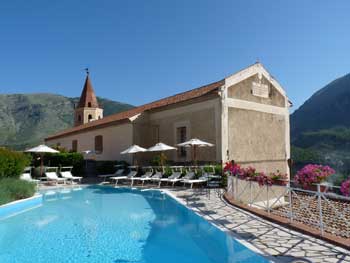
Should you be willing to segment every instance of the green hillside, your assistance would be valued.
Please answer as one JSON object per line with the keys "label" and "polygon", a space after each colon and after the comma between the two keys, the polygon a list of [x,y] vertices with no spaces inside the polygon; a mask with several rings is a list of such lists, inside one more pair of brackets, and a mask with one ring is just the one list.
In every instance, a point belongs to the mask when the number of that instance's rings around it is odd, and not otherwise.
{"label": "green hillside", "polygon": [[333,81],[318,91],[313,95],[298,109],[291,115],[291,132],[293,149],[292,153],[292,157],[298,161],[302,159],[306,162],[321,162],[329,164],[344,174],[350,174],[350,73]]}
{"label": "green hillside", "polygon": [[[74,105],[78,102],[78,98],[68,98],[63,96],[52,94],[11,94],[9,95],[0,95],[0,146],[4,146],[15,149],[23,149],[30,146],[42,143],[44,138],[48,135],[73,126],[73,117]],[[133,106],[105,99],[98,98],[100,104],[104,110],[104,116],[106,116],[132,108]]]}

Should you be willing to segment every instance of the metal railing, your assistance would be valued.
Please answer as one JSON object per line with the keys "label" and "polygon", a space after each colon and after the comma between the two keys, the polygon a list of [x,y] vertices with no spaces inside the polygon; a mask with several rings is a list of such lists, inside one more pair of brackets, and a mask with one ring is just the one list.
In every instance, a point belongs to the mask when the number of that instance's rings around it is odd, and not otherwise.
{"label": "metal railing", "polygon": [[261,186],[255,181],[250,181],[238,178],[237,176],[229,176],[228,179],[227,193],[230,198],[243,203],[251,207],[261,209],[265,211],[269,214],[276,215],[288,219],[291,223],[296,222],[304,224],[310,227],[318,229],[322,237],[326,232],[341,237],[350,238],[350,198],[339,195],[339,187],[332,187],[326,192],[323,185],[315,185],[315,191],[303,189],[293,185],[293,182],[288,182],[288,185],[265,185]]}

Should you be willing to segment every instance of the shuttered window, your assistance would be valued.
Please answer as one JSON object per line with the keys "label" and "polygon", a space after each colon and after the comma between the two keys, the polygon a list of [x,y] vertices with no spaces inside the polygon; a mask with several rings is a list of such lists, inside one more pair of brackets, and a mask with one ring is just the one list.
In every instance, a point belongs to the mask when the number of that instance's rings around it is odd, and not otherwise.
{"label": "shuttered window", "polygon": [[95,150],[96,154],[101,154],[103,151],[103,136],[101,135],[97,135],[99,136],[95,136]]}
{"label": "shuttered window", "polygon": [[77,152],[78,150],[78,141],[77,140],[73,140],[72,143],[72,150],[73,152]]}
{"label": "shuttered window", "polygon": [[[181,143],[186,141],[187,137],[187,131],[186,127],[178,127],[176,131],[177,135],[177,143]],[[180,147],[177,152],[178,153],[178,157],[185,158],[187,156],[187,152],[185,147]]]}

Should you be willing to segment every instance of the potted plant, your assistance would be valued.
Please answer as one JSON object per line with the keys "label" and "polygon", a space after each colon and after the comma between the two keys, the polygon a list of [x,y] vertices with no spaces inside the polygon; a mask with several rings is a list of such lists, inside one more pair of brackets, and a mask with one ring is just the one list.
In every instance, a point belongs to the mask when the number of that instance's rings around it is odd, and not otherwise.
{"label": "potted plant", "polygon": [[256,176],[255,177],[256,181],[258,182],[259,186],[263,186],[266,185],[271,186],[273,183],[273,181],[271,177],[266,175],[265,173],[261,172],[259,174],[258,172]]}
{"label": "potted plant", "polygon": [[224,172],[228,172],[233,175],[236,176],[241,176],[243,174],[243,170],[240,166],[239,164],[232,162],[228,162],[225,164],[224,171]]}
{"label": "potted plant", "polygon": [[348,179],[343,182],[342,182],[340,190],[343,195],[347,197],[349,197],[350,195],[350,178]]}
{"label": "potted plant", "polygon": [[241,179],[245,179],[251,181],[255,181],[257,176],[260,174],[258,173],[257,173],[255,168],[250,166],[246,168],[242,168],[240,175],[239,175]]}
{"label": "potted plant", "polygon": [[[326,166],[315,164],[309,164],[305,166],[300,170],[299,170],[294,178],[295,182],[300,185],[305,189],[308,190],[317,191],[317,187],[316,184],[319,184],[323,182],[331,175],[335,174],[335,170],[328,166]],[[323,193],[326,189],[326,186],[322,185],[321,186],[321,190]]]}
{"label": "potted plant", "polygon": [[277,172],[273,173],[270,174],[270,178],[272,179],[272,183],[275,185],[279,185],[284,186],[288,184],[288,178],[287,174],[285,174],[281,173],[278,169]]}

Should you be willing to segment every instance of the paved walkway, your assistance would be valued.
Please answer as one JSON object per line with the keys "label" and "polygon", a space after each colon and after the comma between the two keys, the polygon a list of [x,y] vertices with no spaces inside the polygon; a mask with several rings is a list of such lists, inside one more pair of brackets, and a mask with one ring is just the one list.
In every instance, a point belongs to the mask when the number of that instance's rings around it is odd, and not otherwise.
{"label": "paved walkway", "polygon": [[276,262],[339,262],[350,263],[350,251],[344,249],[333,245],[324,241],[290,230],[260,218],[250,213],[232,206],[226,202],[212,190],[210,196],[206,190],[197,189],[193,190],[185,189],[167,189],[168,192],[184,202],[189,207],[209,221],[217,225],[223,230],[233,234],[240,239],[251,244],[272,260]]}

